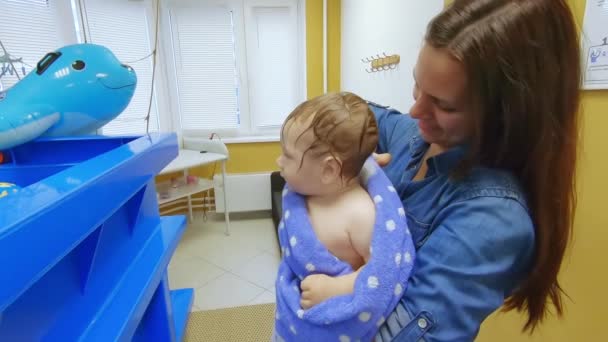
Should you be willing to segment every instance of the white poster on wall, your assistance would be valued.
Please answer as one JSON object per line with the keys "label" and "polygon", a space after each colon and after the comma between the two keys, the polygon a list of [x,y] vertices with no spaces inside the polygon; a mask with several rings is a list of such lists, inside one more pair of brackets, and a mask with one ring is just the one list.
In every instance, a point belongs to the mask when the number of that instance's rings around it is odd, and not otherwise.
{"label": "white poster on wall", "polygon": [[584,79],[583,84],[583,89],[608,89],[608,0],[587,0],[583,26],[582,38],[583,52],[583,66],[584,64],[583,75]]}

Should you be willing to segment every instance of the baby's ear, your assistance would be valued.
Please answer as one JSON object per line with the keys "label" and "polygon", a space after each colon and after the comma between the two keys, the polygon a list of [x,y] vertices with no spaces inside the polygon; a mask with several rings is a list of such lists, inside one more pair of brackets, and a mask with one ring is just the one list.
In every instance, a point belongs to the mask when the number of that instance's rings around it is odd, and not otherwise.
{"label": "baby's ear", "polygon": [[342,172],[341,173],[342,168],[342,164],[340,160],[333,156],[328,156],[323,159],[322,164],[322,171],[321,180],[323,184],[332,184],[340,180]]}

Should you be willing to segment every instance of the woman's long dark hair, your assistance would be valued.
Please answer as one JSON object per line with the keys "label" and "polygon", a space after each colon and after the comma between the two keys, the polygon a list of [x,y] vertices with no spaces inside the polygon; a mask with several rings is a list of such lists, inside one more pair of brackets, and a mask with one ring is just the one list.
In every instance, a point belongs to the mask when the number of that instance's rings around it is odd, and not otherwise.
{"label": "woman's long dark hair", "polygon": [[558,281],[558,275],[572,232],[575,204],[575,174],[577,158],[579,91],[581,77],[578,33],[573,15],[565,0],[457,0],[429,24],[425,41],[432,46],[444,49],[464,65],[468,77],[476,125],[469,162],[511,171],[524,186],[535,228],[535,258],[527,277],[505,303],[505,310],[526,311],[528,320],[523,329],[532,332],[545,316],[551,302],[560,316],[563,312],[562,291]]}

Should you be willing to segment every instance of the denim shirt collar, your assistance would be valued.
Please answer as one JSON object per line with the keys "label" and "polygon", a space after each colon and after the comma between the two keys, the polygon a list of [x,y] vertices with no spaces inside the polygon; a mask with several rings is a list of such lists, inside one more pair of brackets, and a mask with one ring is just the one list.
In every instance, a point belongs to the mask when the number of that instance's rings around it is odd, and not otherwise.
{"label": "denim shirt collar", "polygon": [[[431,174],[445,174],[451,172],[462,159],[467,151],[467,147],[466,143],[461,145],[455,146],[444,152],[427,160],[428,167]],[[423,140],[419,133],[414,135],[410,141],[410,150],[412,154],[412,160],[419,163],[428,149],[429,144]]]}

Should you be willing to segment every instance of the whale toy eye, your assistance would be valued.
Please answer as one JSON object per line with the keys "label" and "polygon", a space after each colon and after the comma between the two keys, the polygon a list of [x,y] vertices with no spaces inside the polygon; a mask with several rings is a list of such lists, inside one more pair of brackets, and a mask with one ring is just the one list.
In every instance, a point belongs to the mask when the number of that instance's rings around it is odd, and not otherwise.
{"label": "whale toy eye", "polygon": [[77,60],[72,63],[72,68],[75,70],[79,71],[84,69],[85,68],[85,64],[84,62],[80,60]]}

